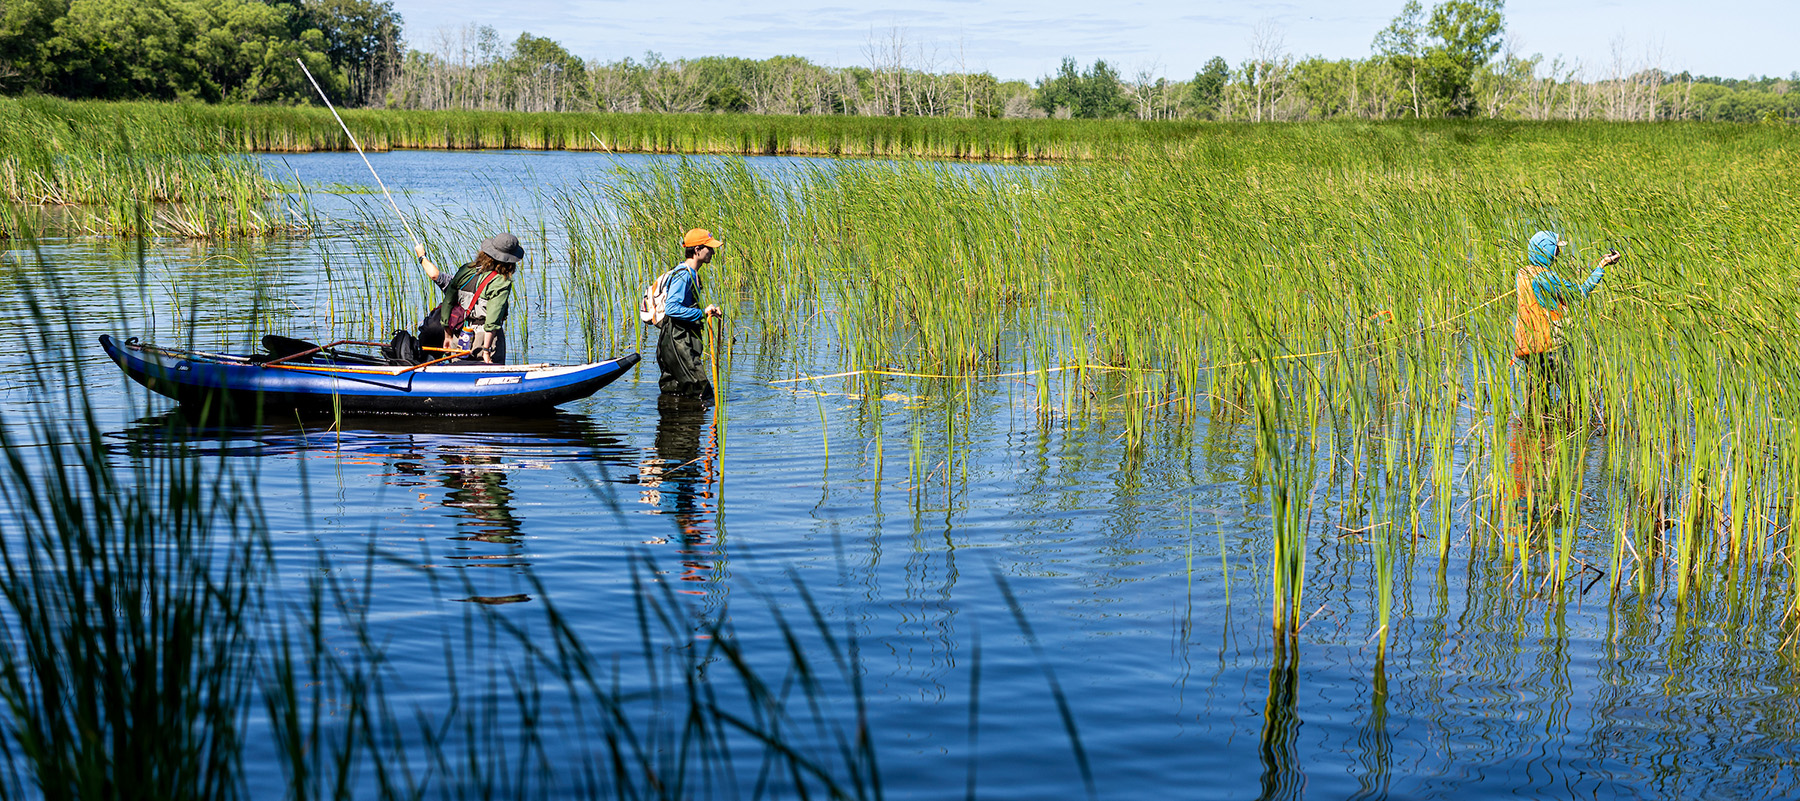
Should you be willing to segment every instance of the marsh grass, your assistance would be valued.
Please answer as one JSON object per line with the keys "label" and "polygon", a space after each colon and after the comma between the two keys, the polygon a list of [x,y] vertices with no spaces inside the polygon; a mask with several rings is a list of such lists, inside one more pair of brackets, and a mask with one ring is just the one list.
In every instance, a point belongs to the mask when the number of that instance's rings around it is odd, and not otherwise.
{"label": "marsh grass", "polygon": [[[538,583],[532,593],[546,602],[538,620],[472,605],[461,635],[445,634],[442,705],[416,710],[392,697],[401,685],[416,692],[422,679],[402,677],[386,659],[383,637],[363,614],[372,582],[330,579],[342,571],[322,562],[296,607],[274,602],[262,589],[274,568],[252,485],[232,480],[204,458],[149,456],[119,466],[89,414],[72,426],[38,425],[34,444],[6,441],[8,517],[0,546],[5,652],[0,654],[0,697],[7,701],[0,736],[9,770],[0,797],[236,798],[272,789],[269,774],[279,770],[287,797],[530,798],[569,794],[646,798],[731,798],[765,794],[850,798],[880,797],[876,744],[867,727],[854,637],[833,632],[809,599],[807,623],[796,625],[777,614],[782,652],[751,653],[723,622],[705,626],[702,648],[666,648],[661,643],[694,641],[695,634],[667,584],[638,584],[636,619],[644,662],[628,669],[586,641]],[[621,688],[619,669],[652,679],[648,690]],[[244,750],[253,742],[279,764],[244,764]]]}
{"label": "marsh grass", "polygon": [[[346,109],[341,112],[359,140],[369,149],[517,149],[686,154],[906,158],[997,161],[1038,161],[1097,158],[1141,141],[1178,141],[1220,129],[1212,123],[929,118],[923,117],[794,116],[735,114],[668,114],[546,113]],[[350,149],[350,143],[325,109],[312,107],[196,106],[174,110],[155,104],[110,104],[134,113],[183,116],[199,126],[221,132],[242,151],[301,152]]]}
{"label": "marsh grass", "polygon": [[[418,149],[526,149],[630,153],[907,158],[1021,162],[1101,158],[1137,143],[1181,141],[1229,129],[1217,123],[895,117],[663,114],[550,113],[341,109],[344,120],[367,150]],[[41,130],[75,129],[108,133],[123,125],[151,131],[160,139],[204,144],[210,153],[351,151],[352,145],[326,108],[182,103],[83,101],[31,98],[10,102],[9,110],[32,119],[62,124]]]}
{"label": "marsh grass", "polygon": [[18,236],[23,215],[37,221],[37,230],[109,236],[166,235],[196,238],[223,238],[303,231],[306,220],[275,202],[282,189],[210,127],[195,120],[201,106],[146,106],[82,103],[35,97],[0,99],[0,198],[9,208],[0,218],[0,235]]}
{"label": "marsh grass", "polygon": [[[1149,442],[1157,429],[1239,424],[1262,432],[1274,543],[1290,543],[1326,521],[1391,528],[1367,547],[1383,594],[1419,546],[1441,566],[1457,548],[1511,565],[1519,586],[1545,586],[1566,599],[1612,569],[1608,585],[1685,603],[1693,591],[1778,579],[1782,596],[1800,595],[1789,560],[1800,398],[1793,393],[1800,301],[1789,275],[1800,246],[1800,203],[1784,188],[1800,181],[1783,131],[1741,126],[1393,124],[1229,128],[1174,144],[1140,143],[1117,155],[1042,169],[984,169],[916,163],[840,164],[760,178],[737,162],[682,162],[565,206],[564,217],[584,221],[585,292],[597,307],[632,295],[684,227],[707,224],[733,244],[710,280],[768,347],[836,353],[845,391],[869,398],[879,382],[903,382],[916,394],[955,397],[960,382],[1028,381],[1043,425],[1075,414],[1116,421],[1127,444]],[[1610,247],[1627,254],[1565,325],[1566,385],[1536,389],[1511,359],[1512,274],[1537,229],[1558,230],[1575,245],[1558,270],[1578,278]],[[1324,505],[1333,511],[1294,530],[1292,512]],[[1299,591],[1289,567],[1277,597]]]}
{"label": "marsh grass", "polygon": [[[0,441],[8,456],[8,533],[0,547],[7,620],[0,632],[9,645],[0,663],[0,693],[8,704],[8,762],[30,764],[29,792],[19,773],[0,790],[5,797],[224,797],[241,783],[240,751],[251,688],[246,614],[259,604],[263,554],[254,541],[232,542],[226,534],[237,525],[254,522],[254,511],[212,487],[193,465],[152,464],[121,472],[112,471],[91,416],[78,416],[74,426],[41,425],[44,441],[29,452],[10,441]],[[45,464],[27,466],[24,453],[42,454]]]}
{"label": "marsh grass", "polygon": [[[1174,142],[1139,136],[1109,154],[1042,167],[995,168],[915,162],[828,162],[760,175],[739,159],[690,159],[540,200],[569,244],[566,270],[534,276],[523,291],[561,300],[591,357],[646,344],[632,307],[645,284],[676,261],[672,244],[687,227],[709,226],[731,243],[707,278],[711,297],[726,297],[735,339],[762,355],[758,375],[789,368],[769,353],[823,353],[854,375],[808,386],[873,403],[891,395],[934,398],[970,414],[977,387],[1019,382],[1043,427],[1079,418],[1101,421],[1137,452],[1172,432],[1227,425],[1257,432],[1272,540],[1288,555],[1327,526],[1356,530],[1377,592],[1372,629],[1387,632],[1393,597],[1417,558],[1442,567],[1459,552],[1511,566],[1515,583],[1568,599],[1602,577],[1615,602],[1666,597],[1689,610],[1694,593],[1782,594],[1790,624],[1800,593],[1791,565],[1800,430],[1790,381],[1800,308],[1790,279],[1800,208],[1783,188],[1799,179],[1781,130],[1719,125],[1349,124],[1218,128]],[[1628,255],[1566,325],[1567,385],[1537,390],[1510,358],[1511,276],[1526,237],[1545,227],[1576,243],[1559,268],[1576,278],[1610,246]],[[413,325],[430,298],[398,244],[346,284],[342,307],[374,336]],[[953,485],[964,468],[955,420],[907,437],[915,498]],[[1280,560],[1282,627],[1298,627],[1305,564]],[[457,252],[477,221],[445,218],[423,226],[434,255]]]}
{"label": "marsh grass", "polygon": [[[197,461],[142,461],[115,465],[84,393],[45,389],[43,402],[26,405],[0,422],[6,514],[0,521],[0,653],[0,695],[6,709],[0,754],[8,763],[10,780],[0,784],[0,797],[227,797],[242,784],[240,753],[253,689],[250,617],[262,604],[267,562],[266,542],[233,534],[262,526],[253,486],[206,470]],[[79,363],[53,346],[24,353],[34,372],[67,374],[68,386],[82,387]],[[33,335],[48,342],[73,340],[77,329],[65,316],[41,315]],[[20,301],[25,308],[39,308],[28,285]]]}

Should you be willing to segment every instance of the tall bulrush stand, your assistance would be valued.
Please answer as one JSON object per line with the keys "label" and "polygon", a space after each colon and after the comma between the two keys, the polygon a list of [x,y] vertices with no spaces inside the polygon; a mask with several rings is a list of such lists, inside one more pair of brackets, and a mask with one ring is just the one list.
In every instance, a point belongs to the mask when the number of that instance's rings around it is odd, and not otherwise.
{"label": "tall bulrush stand", "polygon": [[[1277,548],[1306,534],[1294,526],[1305,475],[1326,476],[1370,518],[1313,520],[1312,526],[1391,524],[1402,552],[1427,542],[1435,562],[1500,555],[1518,570],[1518,586],[1546,586],[1566,598],[1614,563],[1633,577],[1620,585],[1681,598],[1725,565],[1769,564],[1787,550],[1792,438],[1771,433],[1800,414],[1787,343],[1800,337],[1795,288],[1780,278],[1799,244],[1800,202],[1777,188],[1800,181],[1779,130],[1748,127],[1457,124],[1212,127],[1178,143],[1138,142],[1109,157],[1043,168],[984,170],[907,163],[836,165],[756,177],[735,162],[683,164],[570,207],[571,216],[617,220],[584,249],[637,263],[695,201],[722,229],[754,233],[754,256],[720,281],[755,314],[740,316],[769,338],[829,341],[859,382],[875,371],[1034,382],[1037,408],[1117,416],[1131,432],[1237,421],[1256,430],[1262,454],[1292,461],[1267,502]],[[1531,231],[1555,228],[1574,242],[1572,262],[1618,247],[1628,257],[1566,325],[1569,380],[1552,392],[1554,410],[1532,405],[1511,357],[1512,275]],[[1089,379],[1105,370],[1124,376],[1117,391],[1094,393]],[[1326,425],[1333,448],[1307,447],[1309,425]],[[1297,567],[1276,578],[1283,598],[1296,591]],[[1376,552],[1380,573],[1402,562]]]}
{"label": "tall bulrush stand", "polygon": [[[37,220],[37,230],[113,236],[156,234],[206,238],[224,238],[292,232],[306,228],[306,219],[275,203],[282,191],[251,159],[232,149],[217,131],[174,113],[118,113],[106,104],[75,103],[47,98],[0,99],[0,200],[19,206],[52,208]],[[16,221],[0,234],[18,235]]]}

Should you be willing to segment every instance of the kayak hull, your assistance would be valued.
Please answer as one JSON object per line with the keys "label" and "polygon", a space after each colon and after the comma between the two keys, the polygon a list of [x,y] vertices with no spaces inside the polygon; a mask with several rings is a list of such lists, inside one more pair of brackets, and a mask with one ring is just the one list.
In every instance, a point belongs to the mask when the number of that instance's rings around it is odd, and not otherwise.
{"label": "kayak hull", "polygon": [[635,353],[584,365],[493,365],[450,363],[414,368],[354,364],[322,357],[270,365],[254,363],[249,357],[164,348],[102,335],[99,342],[109,357],[135,382],[185,405],[202,405],[235,411],[281,409],[359,413],[438,415],[516,414],[542,410],[591,396],[636,366],[641,358]]}

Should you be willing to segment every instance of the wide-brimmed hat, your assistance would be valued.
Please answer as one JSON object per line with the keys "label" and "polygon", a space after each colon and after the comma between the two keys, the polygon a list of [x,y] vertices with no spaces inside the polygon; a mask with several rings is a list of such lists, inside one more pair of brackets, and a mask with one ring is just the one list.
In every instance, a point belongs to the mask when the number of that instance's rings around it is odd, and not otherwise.
{"label": "wide-brimmed hat", "polygon": [[484,241],[480,247],[480,252],[486,254],[497,261],[509,264],[519,263],[525,256],[524,250],[517,237],[510,233],[502,233]]}
{"label": "wide-brimmed hat", "polygon": [[715,238],[707,229],[696,228],[688,231],[684,236],[682,241],[683,247],[699,247],[703,246],[716,249],[723,245],[723,241]]}

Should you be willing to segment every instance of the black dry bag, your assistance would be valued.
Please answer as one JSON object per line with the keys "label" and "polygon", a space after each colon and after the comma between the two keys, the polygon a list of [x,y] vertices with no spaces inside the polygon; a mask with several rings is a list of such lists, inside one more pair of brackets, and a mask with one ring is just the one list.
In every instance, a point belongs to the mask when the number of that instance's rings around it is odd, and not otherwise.
{"label": "black dry bag", "polygon": [[389,364],[398,365],[415,365],[424,361],[424,355],[417,340],[409,331],[399,330],[394,333],[389,345],[382,347],[382,356],[387,359]]}

